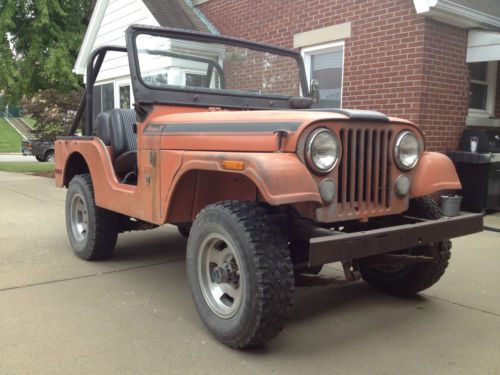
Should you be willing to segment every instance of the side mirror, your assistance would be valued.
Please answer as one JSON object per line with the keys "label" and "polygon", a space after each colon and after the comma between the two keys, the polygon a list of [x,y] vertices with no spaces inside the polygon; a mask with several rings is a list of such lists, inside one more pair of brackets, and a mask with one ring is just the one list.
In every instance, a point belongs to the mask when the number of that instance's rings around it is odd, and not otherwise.
{"label": "side mirror", "polygon": [[310,96],[311,98],[315,104],[319,103],[320,99],[319,85],[319,81],[316,79],[312,79],[310,85]]}

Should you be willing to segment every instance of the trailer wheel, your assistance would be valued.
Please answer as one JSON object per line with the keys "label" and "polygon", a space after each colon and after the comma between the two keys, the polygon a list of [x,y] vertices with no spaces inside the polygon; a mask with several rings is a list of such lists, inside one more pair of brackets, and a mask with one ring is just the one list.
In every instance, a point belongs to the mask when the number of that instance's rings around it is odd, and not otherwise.
{"label": "trailer wheel", "polygon": [[74,176],[69,185],[66,200],[66,223],[68,235],[71,245],[76,255],[85,260],[95,260],[107,258],[113,253],[116,244],[118,232],[118,215],[112,212],[95,205],[94,195],[92,181],[89,174],[83,174]]}
{"label": "trailer wheel", "polygon": [[[378,289],[391,294],[403,296],[407,296],[415,294],[432,286],[441,278],[444,273],[451,255],[451,241],[445,240],[437,243],[396,252],[398,254],[431,256],[435,259],[428,262],[402,266],[384,266],[376,267],[360,266],[362,278],[369,284]],[[410,207],[406,214],[412,216],[427,219],[437,219],[442,217],[441,210],[430,197],[422,197],[410,200]]]}
{"label": "trailer wheel", "polygon": [[220,341],[232,347],[241,349],[261,344],[272,338],[282,330],[293,305],[294,279],[293,268],[287,244],[279,230],[268,218],[268,211],[264,206],[251,202],[227,201],[207,206],[197,217],[193,224],[187,246],[187,273],[195,305],[204,324]]}

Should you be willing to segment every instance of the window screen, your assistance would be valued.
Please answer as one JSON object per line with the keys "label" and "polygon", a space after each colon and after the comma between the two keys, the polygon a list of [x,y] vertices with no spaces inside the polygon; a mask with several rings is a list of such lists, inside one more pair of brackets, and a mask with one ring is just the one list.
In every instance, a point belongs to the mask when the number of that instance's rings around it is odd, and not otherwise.
{"label": "window screen", "polygon": [[339,108],[341,105],[342,83],[343,65],[343,47],[338,47],[324,52],[320,51],[311,53],[310,67],[311,67],[310,75],[311,79],[315,79],[319,81],[320,97],[319,107],[326,108]]}
{"label": "window screen", "polygon": [[488,82],[487,83],[488,64],[487,62],[469,63],[469,68],[471,80],[470,86],[469,101],[469,108],[482,110],[486,110],[487,104]]}
{"label": "window screen", "polygon": [[104,112],[108,111],[114,108],[114,83],[107,83],[109,84],[96,85],[93,89],[93,114],[94,120],[98,114]]}

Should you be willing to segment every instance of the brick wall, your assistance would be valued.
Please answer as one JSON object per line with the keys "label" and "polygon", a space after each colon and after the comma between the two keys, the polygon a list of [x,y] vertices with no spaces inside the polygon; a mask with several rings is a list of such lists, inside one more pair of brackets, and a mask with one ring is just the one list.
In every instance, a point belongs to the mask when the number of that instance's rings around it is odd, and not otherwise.
{"label": "brick wall", "polygon": [[299,90],[299,85],[300,79],[297,68],[297,64],[295,58],[277,55],[269,55],[261,52],[239,47],[226,47],[224,63],[225,88],[230,90],[251,91],[274,94],[289,95],[296,95]]}
{"label": "brick wall", "polygon": [[496,91],[495,110],[495,117],[500,118],[500,62],[497,62],[497,74]]}
{"label": "brick wall", "polygon": [[469,92],[469,73],[466,61],[467,45],[467,31],[459,28],[430,20],[426,20],[426,27],[424,48],[423,85],[420,116],[417,122],[425,127],[427,140],[434,150],[452,150],[458,147],[459,138],[465,126],[466,117],[468,112]]}
{"label": "brick wall", "polygon": [[467,108],[468,88],[465,59],[466,33],[459,29],[432,21],[416,14],[412,0],[296,0],[292,1],[270,0],[210,0],[199,7],[222,34],[240,37],[292,48],[294,34],[351,21],[351,37],[345,40],[343,103],[344,108],[373,109],[395,116],[406,118],[422,126],[428,137],[428,149],[442,151],[454,149],[458,141],[458,135],[464,125]]}

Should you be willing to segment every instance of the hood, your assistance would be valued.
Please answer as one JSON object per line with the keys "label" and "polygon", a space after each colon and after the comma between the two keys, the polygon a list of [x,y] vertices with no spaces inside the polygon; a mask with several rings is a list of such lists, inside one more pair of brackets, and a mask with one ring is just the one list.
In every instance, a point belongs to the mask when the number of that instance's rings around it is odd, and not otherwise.
{"label": "hood", "polygon": [[348,123],[373,123],[373,126],[390,126],[392,122],[416,127],[412,123],[402,119],[387,117],[376,112],[362,111],[334,110],[335,112],[323,110],[299,111],[264,111],[214,111],[173,114],[159,116],[145,126],[143,135],[161,135],[161,149],[180,150],[217,151],[277,152],[277,133],[284,134],[282,146],[282,152],[295,152],[300,135],[309,127],[319,123],[337,124],[344,126]]}

